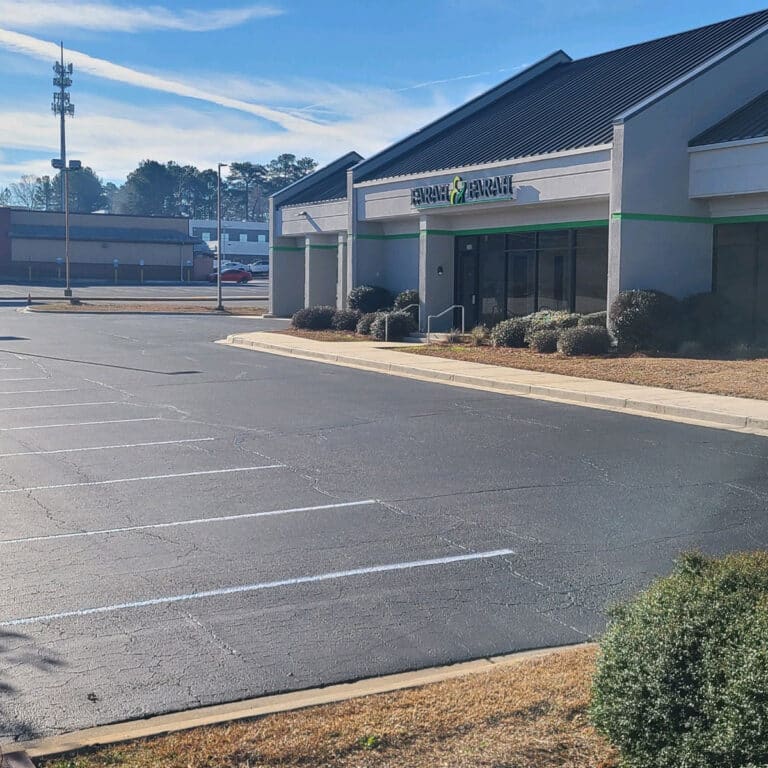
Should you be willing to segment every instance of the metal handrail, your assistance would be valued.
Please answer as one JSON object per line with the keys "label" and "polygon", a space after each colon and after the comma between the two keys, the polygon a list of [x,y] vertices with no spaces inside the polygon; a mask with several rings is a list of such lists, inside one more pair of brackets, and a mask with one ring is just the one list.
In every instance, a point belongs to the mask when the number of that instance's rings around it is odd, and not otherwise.
{"label": "metal handrail", "polygon": [[461,309],[461,326],[462,334],[465,334],[465,307],[462,305],[454,304],[443,311],[435,315],[428,315],[427,326],[427,343],[430,343],[431,329],[431,320],[439,318],[451,311],[457,309]]}
{"label": "metal handrail", "polygon": [[[400,308],[396,311],[401,312],[405,312],[414,307],[419,308],[419,314],[418,321],[420,326],[420,305],[415,303],[407,306],[403,308]],[[388,342],[388,326],[389,312],[385,316],[385,342]]]}

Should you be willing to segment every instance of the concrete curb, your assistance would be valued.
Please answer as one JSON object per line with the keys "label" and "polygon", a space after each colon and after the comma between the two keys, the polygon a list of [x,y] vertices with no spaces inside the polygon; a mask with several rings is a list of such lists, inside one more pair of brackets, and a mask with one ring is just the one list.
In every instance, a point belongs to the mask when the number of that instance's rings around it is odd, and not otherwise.
{"label": "concrete curb", "polygon": [[[8,750],[23,751],[31,757],[45,757],[70,753],[97,746],[102,746],[212,725],[244,720],[367,696],[417,687],[515,664],[530,659],[587,648],[596,647],[591,643],[538,649],[409,672],[401,673],[320,688],[262,697],[229,704],[212,706],[178,713],[98,727],[38,740],[7,745]],[[24,768],[28,763],[9,763],[14,768]]]}
{"label": "concrete curb", "polygon": [[567,389],[499,380],[491,380],[478,376],[460,373],[453,373],[397,363],[378,362],[342,353],[336,354],[316,351],[284,344],[275,344],[231,334],[223,343],[236,347],[329,363],[426,381],[432,381],[488,391],[508,393],[513,395],[621,412],[636,415],[718,428],[764,435],[768,434],[768,419],[744,416],[671,404],[631,399]]}
{"label": "concrete curb", "polygon": [[47,315],[60,315],[77,316],[81,315],[90,316],[100,315],[104,316],[108,315],[149,316],[175,316],[198,317],[212,317],[255,318],[261,319],[262,315],[232,314],[226,312],[219,314],[215,312],[181,312],[165,311],[161,312],[141,311],[124,311],[120,310],[110,311],[91,311],[47,310],[37,309],[28,306],[20,309],[21,312],[34,314]]}

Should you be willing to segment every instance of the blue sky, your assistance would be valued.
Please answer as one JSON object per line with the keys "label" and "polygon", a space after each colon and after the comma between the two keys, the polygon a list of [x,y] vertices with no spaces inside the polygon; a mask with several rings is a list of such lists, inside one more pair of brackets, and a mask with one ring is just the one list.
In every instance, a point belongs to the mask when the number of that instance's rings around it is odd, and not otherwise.
{"label": "blue sky", "polygon": [[525,4],[504,0],[271,0],[260,2],[135,2],[120,0],[0,0],[0,94],[0,188],[26,173],[47,174],[50,158],[58,155],[58,127],[50,109],[54,43],[63,38],[76,71],[72,97],[78,113],[69,125],[70,156],[80,158],[106,180],[119,181],[143,159],[172,160],[210,168],[218,161],[248,160],[262,163],[282,152],[313,156],[323,164],[353,148],[367,156],[560,47],[575,58],[762,9],[767,2],[694,0],[529,0]]}

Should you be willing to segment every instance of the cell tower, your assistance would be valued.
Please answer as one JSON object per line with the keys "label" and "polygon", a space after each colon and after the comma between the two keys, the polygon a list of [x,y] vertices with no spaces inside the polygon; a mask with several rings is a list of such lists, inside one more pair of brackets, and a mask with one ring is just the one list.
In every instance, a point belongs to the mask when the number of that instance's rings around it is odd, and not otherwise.
{"label": "cell tower", "polygon": [[[53,83],[58,89],[53,95],[52,112],[60,117],[60,154],[61,168],[66,168],[66,134],[65,121],[67,116],[74,116],[75,106],[71,103],[70,96],[67,90],[72,84],[73,65],[70,63],[65,66],[64,61],[64,55],[63,42],[61,42],[61,59],[55,63],[53,68],[55,73]],[[64,207],[65,186],[64,172],[60,173],[60,200],[63,211]]]}

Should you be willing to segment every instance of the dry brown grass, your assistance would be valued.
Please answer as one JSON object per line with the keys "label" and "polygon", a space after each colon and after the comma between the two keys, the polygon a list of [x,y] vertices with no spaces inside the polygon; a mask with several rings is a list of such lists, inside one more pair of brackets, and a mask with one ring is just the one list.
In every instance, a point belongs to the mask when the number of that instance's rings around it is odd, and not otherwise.
{"label": "dry brown grass", "polygon": [[326,330],[312,330],[291,328],[287,328],[276,331],[272,331],[273,333],[287,335],[319,341],[353,342],[360,341],[371,341],[371,337],[359,335],[346,331],[339,331],[330,329]]}
{"label": "dry brown grass", "polygon": [[768,358],[749,359],[687,358],[671,356],[654,356],[638,354],[627,356],[614,355],[603,357],[568,357],[558,354],[538,354],[526,349],[475,347],[460,345],[405,346],[399,350],[416,354],[454,359],[586,378],[696,392],[724,395],[764,400],[768,399]]}
{"label": "dry brown grass", "polygon": [[33,312],[110,313],[156,313],[189,314],[222,314],[236,316],[262,316],[266,311],[266,306],[225,306],[224,312],[218,312],[212,305],[174,304],[173,302],[152,304],[148,303],[91,303],[82,302],[78,304],[71,304],[67,302],[34,305]]}
{"label": "dry brown grass", "polygon": [[385,766],[392,768],[589,768],[614,766],[614,754],[588,723],[586,712],[595,656],[593,647],[560,653],[421,688],[370,697],[268,717],[250,722],[205,728],[101,750],[80,757],[62,758],[42,763],[45,768],[100,768],[107,765],[123,768],[261,768],[327,766],[350,768]]}

